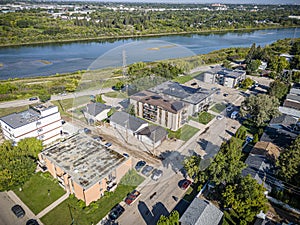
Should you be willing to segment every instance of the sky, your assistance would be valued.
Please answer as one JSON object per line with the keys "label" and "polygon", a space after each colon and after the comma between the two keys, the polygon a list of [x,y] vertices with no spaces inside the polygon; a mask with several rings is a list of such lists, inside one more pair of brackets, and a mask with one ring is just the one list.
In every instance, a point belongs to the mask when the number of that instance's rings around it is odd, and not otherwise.
{"label": "sky", "polygon": [[110,2],[141,2],[160,3],[191,3],[202,4],[213,3],[232,4],[273,4],[277,5],[284,4],[295,4],[300,5],[300,0],[86,0],[89,1]]}

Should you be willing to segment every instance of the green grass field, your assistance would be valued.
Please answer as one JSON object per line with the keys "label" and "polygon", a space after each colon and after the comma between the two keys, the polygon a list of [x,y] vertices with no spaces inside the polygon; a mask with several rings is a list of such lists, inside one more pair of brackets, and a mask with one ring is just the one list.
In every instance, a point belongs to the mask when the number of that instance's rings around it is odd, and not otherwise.
{"label": "green grass field", "polygon": [[41,221],[46,225],[61,225],[72,224],[72,217],[74,220],[74,224],[87,225],[96,224],[105,216],[106,216],[113,207],[124,199],[127,195],[129,193],[135,189],[138,185],[144,181],[144,178],[138,174],[135,170],[131,170],[122,178],[120,183],[114,192],[106,192],[106,194],[96,202],[92,203],[87,207],[82,207],[82,201],[79,201],[72,195],[66,200],[59,205],[43,217],[42,217]]}
{"label": "green grass field", "polygon": [[226,105],[219,103],[216,104],[209,109],[217,113],[221,113],[226,107]]}
{"label": "green grass field", "polygon": [[[23,186],[21,191],[17,188],[13,190],[24,203],[36,214],[37,214],[49,205],[61,197],[65,192],[62,187],[60,187],[56,179],[55,179],[48,173],[44,174],[40,172],[33,175],[30,180],[26,182]],[[48,190],[50,190],[49,194],[48,196]]]}
{"label": "green grass field", "polygon": [[187,76],[179,76],[173,79],[174,82],[179,82],[177,83],[183,84],[193,79],[193,77],[189,75],[185,75]]}
{"label": "green grass field", "polygon": [[203,112],[199,114],[199,118],[198,122],[206,125],[207,124],[212,120],[215,116],[207,112]]}

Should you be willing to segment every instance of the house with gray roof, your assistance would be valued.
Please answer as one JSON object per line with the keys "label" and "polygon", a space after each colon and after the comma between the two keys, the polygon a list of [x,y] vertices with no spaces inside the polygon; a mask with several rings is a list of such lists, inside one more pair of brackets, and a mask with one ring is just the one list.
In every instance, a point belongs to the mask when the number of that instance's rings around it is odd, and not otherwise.
{"label": "house with gray roof", "polygon": [[159,146],[167,137],[168,132],[163,128],[159,126],[154,125],[150,125],[137,132],[137,138],[144,143],[150,146],[155,148]]}
{"label": "house with gray roof", "polygon": [[108,117],[108,115],[107,115],[111,108],[111,106],[106,105],[102,103],[96,102],[95,103],[91,103],[87,104],[85,109],[83,111],[84,115],[86,119],[89,124],[94,124],[98,121],[102,121]]}
{"label": "house with gray roof", "polygon": [[292,131],[295,127],[297,125],[298,119],[290,115],[285,114],[281,114],[281,115],[275,118],[272,118],[272,119],[269,124],[269,126],[274,128],[279,129],[286,128]]}
{"label": "house with gray roof", "polygon": [[134,136],[139,131],[148,126],[148,124],[146,121],[131,115],[125,112],[115,112],[110,118],[110,125],[116,129],[127,133]]}
{"label": "house with gray roof", "polygon": [[197,197],[192,201],[192,202],[184,213],[181,217],[179,221],[182,225],[218,225],[222,224],[222,222],[223,212],[210,202],[206,200],[203,200]]}
{"label": "house with gray roof", "polygon": [[238,69],[233,70],[220,66],[214,66],[216,67],[212,67],[210,71],[207,71],[203,73],[204,76],[203,81],[207,83],[216,84],[220,84],[220,85],[228,87],[233,88],[239,85],[241,81],[245,79],[246,77],[246,72],[242,70],[236,70]]}

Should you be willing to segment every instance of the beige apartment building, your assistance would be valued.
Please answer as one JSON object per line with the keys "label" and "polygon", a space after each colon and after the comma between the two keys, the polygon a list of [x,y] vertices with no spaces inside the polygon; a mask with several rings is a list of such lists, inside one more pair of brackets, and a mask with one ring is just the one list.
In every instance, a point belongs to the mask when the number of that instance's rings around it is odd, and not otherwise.
{"label": "beige apartment building", "polygon": [[71,194],[73,194],[79,199],[84,201],[88,205],[92,202],[98,200],[104,193],[104,191],[114,191],[121,179],[132,167],[132,162],[131,157],[127,158],[111,149],[104,147],[97,141],[85,134],[77,134],[65,140],[49,147],[42,151],[39,155],[39,164],[46,167],[53,177],[57,179],[60,185]]}
{"label": "beige apartment building", "polygon": [[182,127],[187,120],[188,114],[187,115],[188,105],[181,101],[174,100],[170,98],[164,97],[149,91],[143,91],[138,93],[131,96],[130,99],[130,103],[134,105],[134,108],[137,116],[145,119],[165,127],[175,131]]}

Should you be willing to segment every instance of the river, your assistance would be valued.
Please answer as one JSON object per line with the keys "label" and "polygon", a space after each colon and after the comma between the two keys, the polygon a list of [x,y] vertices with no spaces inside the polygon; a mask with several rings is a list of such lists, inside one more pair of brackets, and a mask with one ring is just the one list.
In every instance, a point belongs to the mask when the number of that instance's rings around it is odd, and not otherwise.
{"label": "river", "polygon": [[0,48],[0,79],[5,80],[11,78],[17,78],[54,75],[52,74],[61,73],[73,72],[79,70],[102,68],[110,66],[121,66],[125,61],[127,65],[137,61],[153,61],[162,59],[183,57],[198,54],[205,54],[215,50],[232,47],[249,47],[253,44],[264,46],[280,39],[289,38],[300,38],[300,29],[294,28],[286,29],[270,29],[264,30],[246,31],[203,34],[174,35],[155,37],[150,37],[132,38],[117,40],[107,40],[83,42],[78,42],[58,44],[50,44],[26,46],[14,47],[6,47]]}

